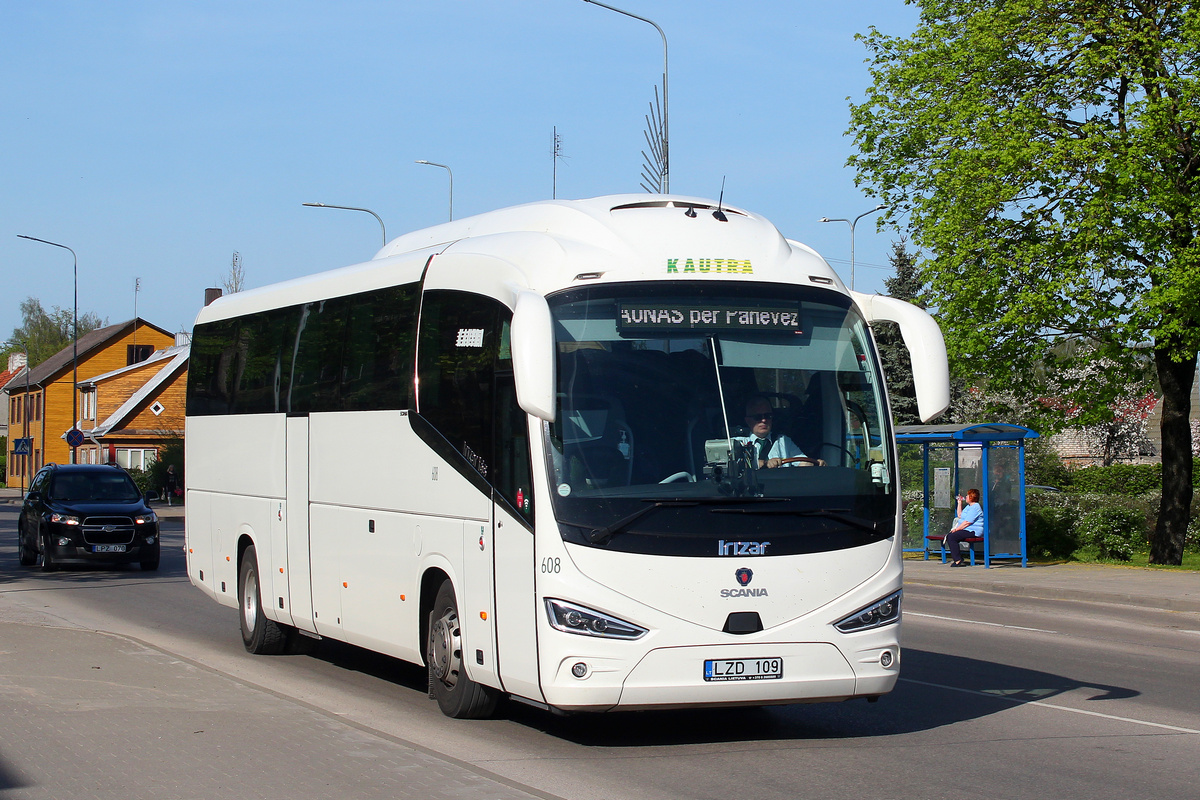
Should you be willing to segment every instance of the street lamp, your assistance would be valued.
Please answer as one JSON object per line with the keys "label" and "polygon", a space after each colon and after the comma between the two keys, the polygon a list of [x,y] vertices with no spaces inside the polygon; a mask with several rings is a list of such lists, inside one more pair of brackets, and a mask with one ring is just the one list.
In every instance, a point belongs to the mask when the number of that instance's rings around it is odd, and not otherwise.
{"label": "street lamp", "polygon": [[818,221],[823,223],[840,221],[847,222],[850,227],[851,235],[851,289],[854,290],[855,282],[855,258],[854,235],[855,227],[858,221],[863,217],[876,212],[887,208],[887,204],[879,204],[874,208],[860,214],[852,220],[841,218],[822,218]]}
{"label": "street lamp", "polygon": [[669,194],[669,163],[668,132],[668,52],[666,36],[660,26],[651,20],[595,0],[583,0],[585,2],[599,6],[623,15],[642,21],[651,25],[656,29],[662,38],[664,63],[663,72],[663,118],[661,147],[662,153],[662,193]]}
{"label": "street lamp", "polygon": [[[19,234],[18,237],[68,250],[72,253],[74,261],[73,273],[74,279],[73,328],[73,380],[72,403],[72,432],[77,428],[78,420],[78,386],[77,377],[78,355],[78,292],[77,269],[77,256],[71,248],[65,245],[34,237]],[[71,463],[76,463],[76,445],[71,443]],[[70,443],[75,441],[73,437],[69,437]]]}
{"label": "street lamp", "polygon": [[380,224],[383,238],[383,245],[386,246],[387,242],[385,225],[379,215],[369,209],[336,205],[332,205],[321,203],[301,203],[306,207],[329,208],[356,211],[368,213],[375,217]]}
{"label": "street lamp", "polygon": [[453,221],[453,179],[452,172],[449,166],[442,164],[425,160],[416,160],[415,163],[443,168],[448,172],[449,178],[449,219]]}

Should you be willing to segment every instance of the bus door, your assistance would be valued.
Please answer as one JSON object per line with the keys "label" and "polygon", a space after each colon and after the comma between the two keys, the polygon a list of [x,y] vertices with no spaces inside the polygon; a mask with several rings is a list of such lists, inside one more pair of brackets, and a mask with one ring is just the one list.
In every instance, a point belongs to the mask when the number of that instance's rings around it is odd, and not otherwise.
{"label": "bus door", "polygon": [[462,574],[458,576],[456,588],[467,651],[462,654],[472,679],[529,697],[541,697],[537,687],[533,545],[532,527],[517,510],[517,493],[531,504],[532,488],[528,475],[528,443],[526,416],[516,405],[509,339],[512,312],[496,298],[462,290],[430,288],[438,282],[455,283],[457,273],[470,265],[444,258],[434,260],[428,272],[422,304],[418,351],[419,417],[438,433],[428,438],[432,448],[449,447],[444,456],[448,466],[467,479],[462,491],[483,493],[488,510],[482,520],[464,511],[476,507],[460,496],[446,508],[462,517]]}
{"label": "bus door", "polygon": [[310,589],[309,486],[309,417],[295,416],[286,419],[286,500],[281,510],[287,548],[273,548],[273,553],[285,552],[284,576],[275,569],[272,577],[277,581],[282,578],[285,586],[277,587],[276,595],[288,598],[292,625],[311,632],[316,631],[313,619],[313,604]]}
{"label": "bus door", "polygon": [[[494,425],[494,549],[497,637],[501,647],[499,665],[501,680],[506,691],[533,699],[541,698],[537,653],[536,622],[539,611],[535,588],[536,570],[533,525],[533,492],[529,437],[531,425],[535,431],[540,422],[528,416],[517,404],[510,349],[502,344],[497,360]],[[502,323],[502,341],[507,343],[508,317]]]}

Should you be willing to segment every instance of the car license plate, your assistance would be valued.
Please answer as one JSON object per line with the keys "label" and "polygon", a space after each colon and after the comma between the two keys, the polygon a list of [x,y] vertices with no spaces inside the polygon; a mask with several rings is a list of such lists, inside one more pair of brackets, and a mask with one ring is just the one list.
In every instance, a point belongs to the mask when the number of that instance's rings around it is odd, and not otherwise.
{"label": "car license plate", "polygon": [[748,659],[723,659],[705,660],[704,665],[704,681],[732,681],[782,679],[783,675],[783,659],[778,657]]}
{"label": "car license plate", "polygon": [[126,545],[122,544],[115,544],[111,545],[95,545],[93,552],[98,553],[122,553],[126,552]]}

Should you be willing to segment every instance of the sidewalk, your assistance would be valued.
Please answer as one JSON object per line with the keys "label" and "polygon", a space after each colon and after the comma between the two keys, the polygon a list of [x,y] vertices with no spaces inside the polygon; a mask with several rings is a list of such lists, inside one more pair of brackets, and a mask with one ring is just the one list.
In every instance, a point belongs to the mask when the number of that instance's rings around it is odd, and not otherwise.
{"label": "sidewalk", "polygon": [[972,567],[953,569],[933,556],[926,562],[918,556],[904,560],[905,584],[934,586],[990,592],[1013,596],[1124,605],[1181,612],[1200,613],[1200,572],[1168,570],[1078,563],[1020,566],[1018,562],[994,562],[991,568],[985,569],[981,562]]}

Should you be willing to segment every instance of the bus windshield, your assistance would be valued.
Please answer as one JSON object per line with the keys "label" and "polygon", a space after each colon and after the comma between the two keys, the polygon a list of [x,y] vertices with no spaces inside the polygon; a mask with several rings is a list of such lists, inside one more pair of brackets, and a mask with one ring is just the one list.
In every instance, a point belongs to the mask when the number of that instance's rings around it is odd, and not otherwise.
{"label": "bus windshield", "polygon": [[666,554],[718,554],[711,544],[733,540],[772,541],[771,554],[820,551],[859,545],[892,535],[896,510],[894,470],[882,380],[868,330],[845,296],[826,289],[779,285],[707,282],[610,285],[566,292],[550,299],[555,320],[558,386],[556,421],[545,426],[552,496],[563,537],[587,545]]}

